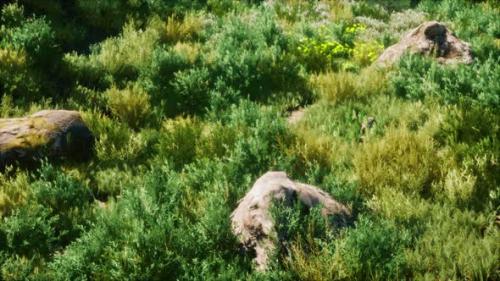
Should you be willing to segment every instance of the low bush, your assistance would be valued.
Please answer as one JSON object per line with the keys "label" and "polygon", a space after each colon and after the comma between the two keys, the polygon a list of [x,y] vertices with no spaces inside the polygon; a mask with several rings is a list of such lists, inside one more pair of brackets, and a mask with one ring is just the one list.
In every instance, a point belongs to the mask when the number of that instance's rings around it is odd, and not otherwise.
{"label": "low bush", "polygon": [[114,87],[108,90],[104,93],[107,97],[108,101],[108,105],[113,115],[114,115],[134,129],[139,129],[146,123],[151,115],[151,110],[149,101],[149,97],[142,88],[135,84],[136,85],[129,85],[127,88],[120,90]]}
{"label": "low bush", "polygon": [[346,277],[350,279],[367,280],[405,279],[411,276],[408,270],[409,262],[405,256],[405,249],[410,246],[412,242],[411,233],[404,229],[387,220],[373,219],[362,217],[356,224],[356,228],[352,229],[347,233],[347,237],[339,247],[338,251],[341,251],[342,266],[345,271]]}
{"label": "low bush", "polygon": [[[497,264],[498,258],[498,248],[494,244],[499,238],[499,232],[486,216],[469,211],[460,211],[446,205],[434,207],[429,215],[425,220],[425,231],[416,243],[414,248],[406,253],[406,258],[409,263],[416,279],[468,279],[485,280],[498,278]],[[471,264],[471,260],[476,261]]]}
{"label": "low bush", "polygon": [[249,97],[254,100],[269,102],[281,96],[290,94],[302,104],[309,102],[311,97],[305,86],[305,80],[300,66],[291,54],[291,48],[290,43],[280,26],[276,23],[274,15],[267,11],[257,10],[247,14],[243,17],[231,16],[225,21],[217,33],[213,35],[207,43],[208,54],[205,60],[208,65],[211,81],[213,102],[219,105],[233,103],[239,99]]}
{"label": "low bush", "polygon": [[197,119],[187,118],[177,118],[179,119],[165,121],[163,125],[163,133],[157,145],[157,149],[161,156],[172,161],[174,168],[181,169],[184,165],[194,161],[196,154],[196,146],[202,131],[202,124]]}
{"label": "low bush", "polygon": [[113,120],[98,113],[88,113],[83,117],[96,138],[95,151],[95,156],[100,166],[115,166],[126,165],[130,163],[140,164],[140,161],[147,155],[152,152],[148,138],[148,134],[135,132],[125,124]]}
{"label": "low bush", "polygon": [[439,175],[439,167],[436,148],[432,138],[424,134],[411,132],[404,128],[387,130],[384,137],[363,144],[357,152],[353,160],[356,173],[365,192],[369,194],[377,194],[383,189],[389,188],[402,191],[410,195],[428,195],[432,183]]}
{"label": "low bush", "polygon": [[40,88],[38,84],[38,77],[34,76],[29,69],[29,67],[25,51],[17,51],[10,49],[0,49],[0,90],[3,94],[8,95],[16,99],[23,99],[28,97],[31,95],[38,96],[40,92]]}
{"label": "low bush", "polygon": [[498,69],[499,62],[496,58],[490,57],[482,63],[477,63],[471,66],[463,65],[459,65],[452,67],[440,65],[428,59],[422,58],[418,56],[410,56],[401,60],[399,70],[392,78],[392,83],[398,96],[411,99],[417,99],[422,100],[429,97],[436,98],[447,104],[461,104],[467,106],[477,106],[495,109],[499,108],[500,104],[500,85],[497,78],[500,73]]}
{"label": "low bush", "polygon": [[351,100],[359,100],[368,99],[372,96],[382,94],[388,91],[386,75],[381,71],[374,68],[366,68],[357,74],[343,71],[335,73],[336,72],[328,72],[312,76],[310,79],[311,87],[316,91],[318,96],[328,102],[333,104],[340,103]]}
{"label": "low bush", "polygon": [[208,16],[204,14],[187,14],[181,19],[180,19],[174,15],[169,16],[166,21],[162,35],[162,39],[168,42],[189,41],[197,39],[200,33],[202,33],[209,23],[208,20]]}
{"label": "low bush", "polygon": [[41,168],[39,179],[30,185],[32,191],[26,199],[26,203],[13,210],[11,215],[5,218],[0,230],[6,237],[6,251],[30,258],[39,255],[46,257],[55,251],[64,247],[77,238],[86,226],[90,225],[92,216],[89,207],[92,197],[90,190],[85,186],[52,166],[45,165]]}
{"label": "low bush", "polygon": [[28,175],[22,172],[18,172],[15,176],[11,178],[6,174],[10,174],[8,172],[4,175],[0,175],[0,218],[7,216],[11,213],[11,211],[26,203],[26,201],[30,194],[29,185]]}

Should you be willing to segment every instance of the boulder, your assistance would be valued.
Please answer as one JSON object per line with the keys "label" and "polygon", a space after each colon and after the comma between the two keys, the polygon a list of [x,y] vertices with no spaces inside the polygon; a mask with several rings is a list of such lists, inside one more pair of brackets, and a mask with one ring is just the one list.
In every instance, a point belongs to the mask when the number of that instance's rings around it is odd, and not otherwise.
{"label": "boulder", "polygon": [[240,201],[238,206],[231,215],[231,219],[232,231],[241,243],[244,249],[255,253],[255,261],[258,270],[262,271],[266,270],[270,255],[276,247],[276,232],[274,222],[269,210],[273,202],[284,204],[291,207],[296,200],[300,201],[303,205],[309,208],[319,205],[322,207],[321,212],[323,216],[333,216],[335,226],[339,227],[347,224],[351,215],[351,211],[345,206],[332,199],[327,193],[313,186],[293,181],[287,177],[286,172],[268,172],[257,180],[251,189]]}
{"label": "boulder", "polygon": [[19,164],[30,164],[42,157],[72,159],[78,161],[83,161],[89,159],[93,150],[94,142],[94,138],[91,132],[82,119],[79,113],[74,111],[58,110],[45,110],[36,113],[28,117],[18,118],[0,119],[0,169],[4,169],[6,165]]}
{"label": "boulder", "polygon": [[419,54],[436,57],[439,62],[448,64],[451,63],[463,63],[468,64],[474,62],[469,44],[460,40],[443,24],[435,21],[430,21],[422,24],[413,30],[406,34],[400,42],[386,49],[378,59],[376,64],[384,66],[390,65],[396,62],[406,53]]}

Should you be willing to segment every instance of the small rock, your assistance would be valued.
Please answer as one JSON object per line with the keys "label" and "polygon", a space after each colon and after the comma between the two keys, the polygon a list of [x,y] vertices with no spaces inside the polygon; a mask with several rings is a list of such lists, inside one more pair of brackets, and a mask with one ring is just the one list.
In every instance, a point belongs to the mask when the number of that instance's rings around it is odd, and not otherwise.
{"label": "small rock", "polygon": [[94,137],[82,119],[79,113],[75,111],[57,110],[45,110],[36,113],[28,117],[18,118],[0,119],[0,169],[4,169],[6,165],[11,165],[16,163],[23,164],[28,164],[42,157],[46,157],[67,158],[79,161],[83,161],[89,159],[93,150],[94,142]]}
{"label": "small rock", "polygon": [[263,271],[267,269],[269,256],[276,247],[276,232],[272,218],[269,209],[272,205],[273,201],[291,206],[296,199],[309,208],[319,205],[323,206],[321,211],[323,216],[335,216],[335,226],[346,226],[351,215],[351,211],[346,207],[333,199],[325,192],[316,187],[309,185],[293,181],[288,178],[285,172],[268,172],[257,180],[251,189],[240,201],[238,206],[231,215],[232,226],[232,230],[242,244],[244,249],[248,251],[254,251],[256,255],[255,260],[258,271]]}
{"label": "small rock", "polygon": [[462,63],[469,64],[473,62],[470,46],[468,43],[462,41],[453,35],[444,24],[434,21],[430,21],[422,24],[415,29],[406,34],[400,42],[386,49],[378,59],[376,64],[384,66],[390,65],[396,62],[407,52],[414,54],[419,54],[436,57],[439,62],[448,64],[451,63]]}
{"label": "small rock", "polygon": [[292,111],[288,118],[287,119],[288,124],[292,125],[296,124],[304,117],[305,113],[304,109],[297,109],[299,110]]}

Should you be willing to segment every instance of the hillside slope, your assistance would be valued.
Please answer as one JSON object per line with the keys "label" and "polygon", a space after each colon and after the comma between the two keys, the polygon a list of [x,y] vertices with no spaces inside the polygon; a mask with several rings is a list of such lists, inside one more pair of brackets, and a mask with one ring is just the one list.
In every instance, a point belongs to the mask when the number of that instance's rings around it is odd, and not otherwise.
{"label": "hillside slope", "polygon": [[[0,173],[0,280],[500,280],[500,9],[497,1],[431,0],[414,1],[272,0],[263,1],[77,0],[2,1],[0,19],[0,118],[17,118],[48,109],[77,110],[96,138],[93,154],[88,162],[43,158],[35,168],[15,165]],[[320,208],[272,208],[278,236],[287,239],[278,245],[266,272],[256,272],[252,254],[244,252],[231,231],[230,215],[255,181],[267,171],[284,171],[292,179],[319,187],[351,210],[355,221],[345,228],[331,228],[332,222],[321,216]],[[391,66],[379,67],[375,62],[385,49],[400,41],[406,33],[427,21],[439,21],[469,46],[474,60],[469,64],[442,64],[433,48],[425,55],[406,53]]]}

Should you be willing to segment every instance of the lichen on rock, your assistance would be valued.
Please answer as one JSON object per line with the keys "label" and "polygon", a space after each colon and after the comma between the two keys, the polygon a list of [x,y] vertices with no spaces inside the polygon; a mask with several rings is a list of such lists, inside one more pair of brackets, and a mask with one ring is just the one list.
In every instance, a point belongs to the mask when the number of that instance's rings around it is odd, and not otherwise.
{"label": "lichen on rock", "polygon": [[79,113],[74,111],[58,110],[45,110],[36,113],[28,117],[16,118],[0,119],[0,169],[4,169],[6,165],[30,163],[39,158],[46,157],[68,158],[76,160],[87,160],[91,155],[94,143],[94,137],[83,121]]}

